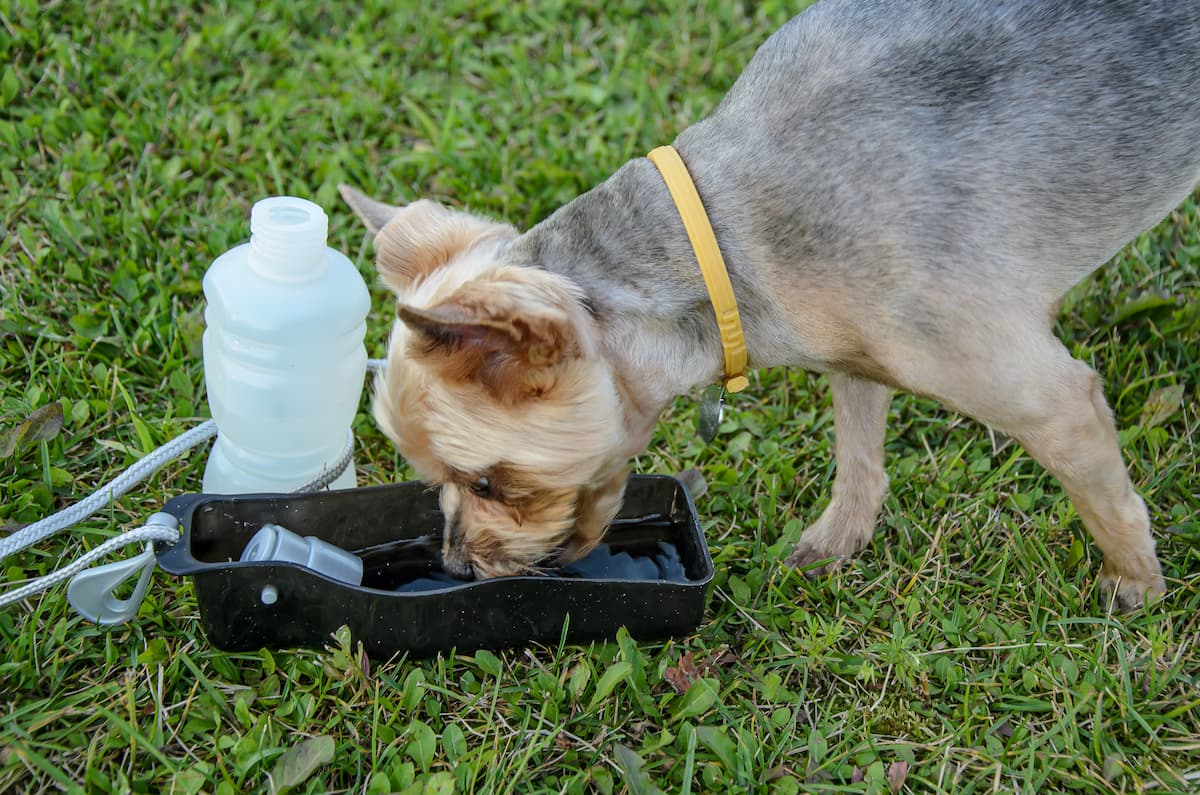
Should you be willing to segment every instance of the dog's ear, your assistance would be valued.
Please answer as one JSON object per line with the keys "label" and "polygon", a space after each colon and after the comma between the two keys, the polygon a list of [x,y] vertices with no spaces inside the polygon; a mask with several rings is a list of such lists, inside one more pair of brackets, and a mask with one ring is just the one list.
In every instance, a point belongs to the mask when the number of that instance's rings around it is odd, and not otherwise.
{"label": "dog's ear", "polygon": [[512,238],[517,234],[512,227],[463,212],[451,210],[429,200],[419,200],[403,207],[392,206],[375,200],[348,186],[342,184],[339,189],[344,199],[374,235],[377,269],[384,283],[397,293],[407,292],[413,282],[448,263],[454,256],[482,240]]}
{"label": "dog's ear", "polygon": [[428,309],[398,304],[397,317],[415,332],[407,352],[410,357],[431,363],[443,378],[456,381],[475,381],[486,387],[492,395],[507,402],[543,395],[555,382],[557,365],[581,355],[577,297],[547,274],[521,268],[500,268],[463,284],[450,298]]}
{"label": "dog's ear", "polygon": [[558,555],[558,564],[568,564],[576,561],[590,553],[599,544],[611,522],[621,507],[629,472],[627,465],[621,464],[596,486],[583,489],[576,504],[576,519],[573,530]]}
{"label": "dog's ear", "polygon": [[372,235],[377,235],[382,228],[390,221],[401,208],[383,203],[369,197],[349,185],[339,184],[339,191],[344,200],[359,217]]}

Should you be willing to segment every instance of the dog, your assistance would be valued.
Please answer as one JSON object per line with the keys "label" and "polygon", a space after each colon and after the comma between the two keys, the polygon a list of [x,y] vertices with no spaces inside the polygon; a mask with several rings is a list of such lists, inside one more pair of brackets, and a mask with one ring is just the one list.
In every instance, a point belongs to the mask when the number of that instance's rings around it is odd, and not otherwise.
{"label": "dog", "polygon": [[[802,568],[855,555],[870,541],[887,487],[882,445],[892,389],[926,396],[1009,435],[1060,481],[1104,556],[1101,583],[1126,610],[1165,592],[1146,507],[1130,482],[1098,374],[1072,357],[1051,330],[1063,294],[1182,202],[1200,181],[1200,4],[1111,0],[821,0],[769,36],[713,113],[680,133],[675,141],[714,228],[739,308],[751,367],[792,366],[828,373],[835,413],[836,469],[829,505],[800,538],[787,562]],[[458,576],[484,578],[535,571],[548,562],[574,560],[597,544],[621,503],[630,459],[647,447],[658,416],[674,397],[719,380],[724,361],[715,313],[678,211],[656,166],[639,157],[523,234],[505,224],[422,200],[397,208],[342,185],[343,196],[374,236],[378,274],[398,298],[386,369],[377,379],[373,411],[378,423],[423,480],[440,487],[446,570]]]}

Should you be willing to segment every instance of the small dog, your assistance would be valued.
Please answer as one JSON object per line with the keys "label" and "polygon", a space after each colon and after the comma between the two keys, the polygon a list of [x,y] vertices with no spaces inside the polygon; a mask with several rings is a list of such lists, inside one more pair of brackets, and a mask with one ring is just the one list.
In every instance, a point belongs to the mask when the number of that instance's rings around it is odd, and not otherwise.
{"label": "small dog", "polygon": [[[1012,436],[1062,483],[1105,557],[1102,581],[1125,609],[1165,590],[1145,505],[1130,483],[1097,373],[1072,357],[1051,331],[1062,294],[1180,203],[1200,181],[1200,3],[1093,0],[822,0],[768,38],[715,112],[675,140],[716,231],[740,309],[751,366],[799,366],[829,373],[835,412],[837,468],[829,507],[802,535],[787,563],[799,567],[855,554],[869,542],[887,486],[883,463],[885,420],[892,388],[925,395]],[[422,478],[441,487],[447,571],[480,578],[528,572],[552,558],[575,559],[596,544],[621,503],[629,459],[646,447],[659,414],[675,396],[719,380],[724,362],[713,308],[675,205],[654,165],[640,157],[527,232],[422,200],[400,209],[343,187],[343,195],[375,236],[378,272],[399,299],[386,368],[376,384],[374,416]]]}

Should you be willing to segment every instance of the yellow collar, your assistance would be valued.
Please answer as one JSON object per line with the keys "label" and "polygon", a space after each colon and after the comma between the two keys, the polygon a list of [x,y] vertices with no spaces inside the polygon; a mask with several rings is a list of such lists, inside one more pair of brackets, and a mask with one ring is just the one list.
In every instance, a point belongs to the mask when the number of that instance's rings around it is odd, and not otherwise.
{"label": "yellow collar", "polygon": [[654,148],[647,156],[660,172],[674,201],[692,246],[703,276],[716,317],[724,353],[725,371],[724,387],[728,392],[735,393],[744,390],[749,383],[745,374],[747,359],[746,349],[735,296],[721,252],[702,202],[686,167],[676,150],[671,145]]}

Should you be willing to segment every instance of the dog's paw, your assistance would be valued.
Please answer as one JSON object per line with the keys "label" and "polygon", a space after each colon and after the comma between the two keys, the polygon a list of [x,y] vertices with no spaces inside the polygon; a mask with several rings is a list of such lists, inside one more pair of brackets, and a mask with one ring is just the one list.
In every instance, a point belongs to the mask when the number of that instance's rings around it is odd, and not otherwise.
{"label": "dog's paw", "polygon": [[1101,573],[1100,584],[1103,593],[1110,596],[1116,608],[1121,611],[1128,612],[1138,609],[1145,603],[1155,601],[1165,593],[1165,582],[1161,574],[1156,571],[1144,577],[1137,578],[1116,574],[1106,565]]}
{"label": "dog's paw", "polygon": [[832,554],[800,539],[793,548],[792,552],[785,560],[785,565],[796,569],[800,569],[805,576],[810,579],[838,570],[844,561],[848,559],[853,554]]}
{"label": "dog's paw", "polygon": [[[812,578],[839,569],[842,563],[856,555],[869,544],[873,533],[874,514],[868,511],[848,510],[836,502],[830,505],[815,522],[804,531],[785,562],[788,566],[802,570],[807,577]],[[861,508],[860,503],[852,506]]]}

